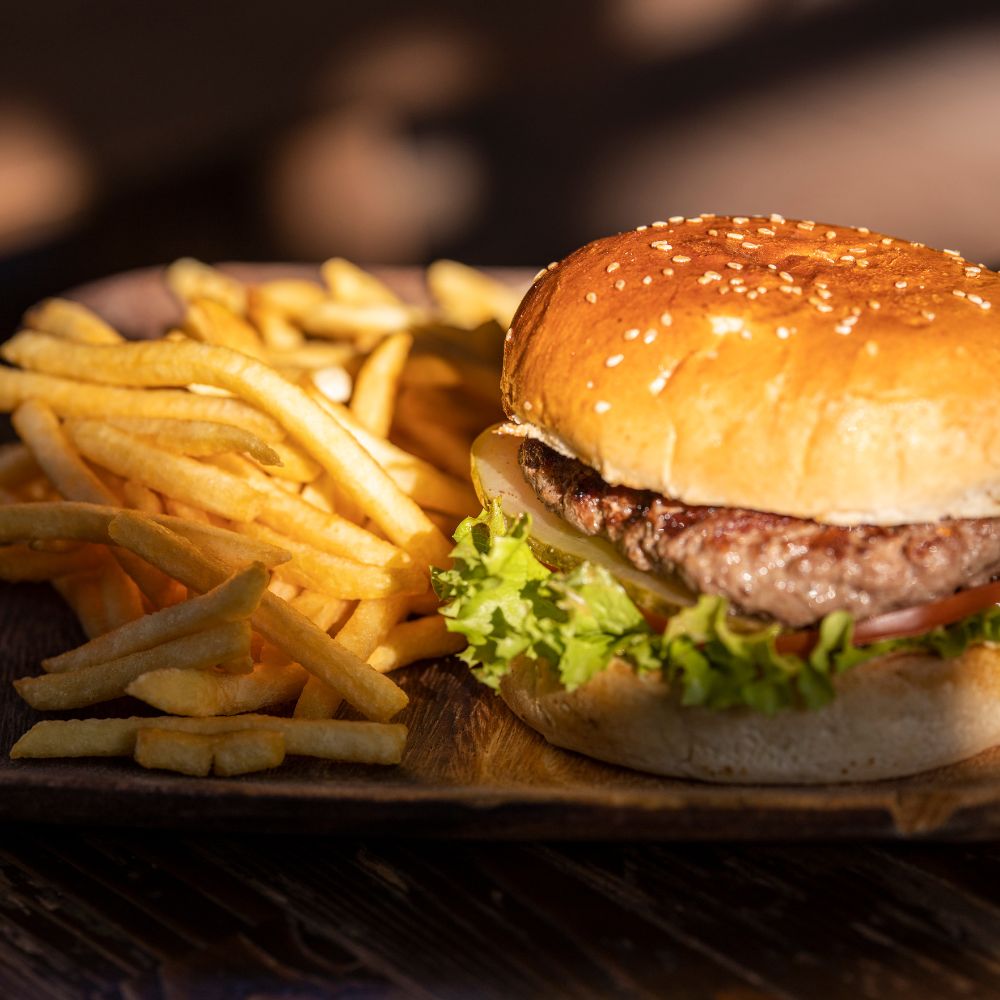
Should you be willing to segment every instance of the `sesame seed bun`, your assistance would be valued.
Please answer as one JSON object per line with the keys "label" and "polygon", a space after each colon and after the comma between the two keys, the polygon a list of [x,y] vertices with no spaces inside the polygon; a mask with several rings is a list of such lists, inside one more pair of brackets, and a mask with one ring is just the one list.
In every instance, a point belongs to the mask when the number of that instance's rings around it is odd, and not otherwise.
{"label": "sesame seed bun", "polygon": [[748,508],[839,524],[902,524],[940,519],[1000,516],[1000,449],[994,429],[1000,426],[1000,276],[956,254],[857,228],[764,217],[705,216],[659,223],[590,243],[538,277],[518,311],[506,344],[502,399],[509,415],[552,446],[596,468],[607,481],[662,493],[686,503]]}
{"label": "sesame seed bun", "polygon": [[746,709],[711,710],[680,706],[678,695],[655,674],[639,675],[619,659],[571,693],[562,688],[550,668],[521,659],[501,684],[501,696],[519,717],[555,745],[607,761],[663,775],[719,782],[758,784],[847,782],[902,777],[964,760],[1000,743],[1000,650],[977,645],[955,660],[904,654],[867,662],[835,679],[836,699],[820,710],[787,710],[770,716]]}

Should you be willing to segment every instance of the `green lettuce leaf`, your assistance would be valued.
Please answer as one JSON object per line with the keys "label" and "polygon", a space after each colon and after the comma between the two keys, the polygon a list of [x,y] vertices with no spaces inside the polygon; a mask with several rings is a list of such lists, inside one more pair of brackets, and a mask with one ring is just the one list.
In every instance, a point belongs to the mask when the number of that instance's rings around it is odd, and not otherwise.
{"label": "green lettuce leaf", "polygon": [[600,566],[584,562],[567,573],[553,572],[537,560],[529,545],[531,519],[525,515],[509,524],[496,500],[477,517],[465,519],[456,530],[451,569],[433,571],[433,581],[449,630],[463,634],[469,642],[461,656],[481,681],[496,688],[517,657],[547,661],[558,669],[561,682],[569,691],[587,682],[617,655],[640,672],[662,671],[666,681],[680,685],[682,703],[718,709],[743,706],[770,714],[788,707],[820,708],[834,697],[833,678],[866,660],[896,651],[928,651],[952,658],[979,641],[1000,642],[1000,608],[993,607],[948,626],[937,627],[925,635],[856,646],[853,642],[854,621],[847,612],[833,612],[820,622],[818,642],[806,658],[777,651],[775,643],[782,629],[777,624],[750,629],[738,627],[730,616],[728,602],[723,597],[702,595],[695,605],[673,614],[662,634],[652,628],[615,578]]}

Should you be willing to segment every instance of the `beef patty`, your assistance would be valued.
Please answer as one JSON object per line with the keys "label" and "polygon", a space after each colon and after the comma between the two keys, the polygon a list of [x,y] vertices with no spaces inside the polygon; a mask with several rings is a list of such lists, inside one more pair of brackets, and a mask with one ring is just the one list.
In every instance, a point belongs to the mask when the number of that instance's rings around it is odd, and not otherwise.
{"label": "beef patty", "polygon": [[860,618],[936,600],[963,588],[984,584],[1000,573],[1000,519],[967,519],[898,526],[838,526],[746,509],[685,505],[656,493],[607,484],[591,467],[561,455],[537,441],[526,438],[518,454],[522,471],[542,503],[583,533],[608,538],[630,562],[643,571],[678,574],[694,591],[725,596],[743,613],[770,617],[792,626],[808,626],[832,611],[844,609]]}

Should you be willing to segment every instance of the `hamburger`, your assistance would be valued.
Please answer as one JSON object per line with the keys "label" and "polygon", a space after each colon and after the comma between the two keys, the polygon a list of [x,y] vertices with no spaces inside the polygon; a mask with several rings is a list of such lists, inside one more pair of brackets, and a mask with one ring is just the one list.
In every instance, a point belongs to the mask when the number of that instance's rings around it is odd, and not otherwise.
{"label": "hamburger", "polygon": [[1000,742],[1000,321],[1000,276],[958,254],[859,228],[767,217],[703,216],[659,222],[593,242],[540,272],[517,312],[505,343],[502,400],[509,421],[482,434],[472,452],[473,475],[484,511],[459,526],[452,567],[434,574],[449,628],[469,638],[464,657],[516,714],[553,744],[648,772],[714,781],[764,783],[872,780],[911,774],[966,759]]}

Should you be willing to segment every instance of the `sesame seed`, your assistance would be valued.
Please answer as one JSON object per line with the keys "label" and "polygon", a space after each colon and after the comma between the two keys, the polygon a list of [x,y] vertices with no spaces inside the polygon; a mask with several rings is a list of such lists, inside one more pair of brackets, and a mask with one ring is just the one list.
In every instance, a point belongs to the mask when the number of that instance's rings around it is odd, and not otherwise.
{"label": "sesame seed", "polygon": [[646,225],[641,225],[636,227],[636,232],[642,232],[647,231],[649,227]]}
{"label": "sesame seed", "polygon": [[651,223],[653,228],[662,228],[667,226],[667,222],[658,220]]}
{"label": "sesame seed", "polygon": [[547,270],[551,271],[556,269],[559,265],[559,261],[552,261],[547,266]]}
{"label": "sesame seed", "polygon": [[672,250],[673,248],[671,244],[665,240],[655,240],[650,243],[650,247],[666,252]]}
{"label": "sesame seed", "polygon": [[529,400],[525,400],[523,403],[523,410],[526,412],[530,412],[533,408],[533,403]]}
{"label": "sesame seed", "polygon": [[792,274],[786,271],[782,271],[779,273],[779,277],[788,284],[792,284],[794,281]]}
{"label": "sesame seed", "polygon": [[747,291],[747,298],[750,300],[755,300],[758,296],[758,292],[754,289],[750,289],[752,290]]}
{"label": "sesame seed", "polygon": [[608,357],[605,362],[605,366],[609,368],[613,368],[619,365],[624,359],[624,354],[619,353]]}
{"label": "sesame seed", "polygon": [[950,249],[943,249],[942,252],[951,256],[960,257],[961,255],[958,250]]}
{"label": "sesame seed", "polygon": [[591,390],[593,389],[595,384],[593,380],[589,380],[585,383],[587,390]]}
{"label": "sesame seed", "polygon": [[861,259],[856,262],[856,266],[863,268],[867,268],[871,262],[866,259]]}
{"label": "sesame seed", "polygon": [[898,289],[903,289],[908,286],[908,282],[905,280],[899,280],[894,283],[894,287]]}
{"label": "sesame seed", "polygon": [[643,277],[642,282],[643,285],[650,285],[652,282],[652,278],[649,274]]}
{"label": "sesame seed", "polygon": [[744,283],[744,278],[736,276],[729,279],[729,283],[732,285],[739,285]]}
{"label": "sesame seed", "polygon": [[668,327],[672,325],[672,315],[668,312],[663,312],[660,317],[660,322],[663,326]]}
{"label": "sesame seed", "polygon": [[715,217],[715,213],[703,212],[698,214],[701,219],[709,219]]}
{"label": "sesame seed", "polygon": [[749,221],[749,217],[740,217],[734,216],[731,221],[736,225],[746,225]]}
{"label": "sesame seed", "polygon": [[851,327],[843,324],[838,324],[834,327],[836,332],[841,335],[849,335],[851,332]]}
{"label": "sesame seed", "polygon": [[673,268],[664,268],[661,270],[661,274],[668,277],[673,276],[674,272]]}
{"label": "sesame seed", "polygon": [[873,341],[867,341],[864,346],[866,353],[873,357],[878,354],[878,344]]}
{"label": "sesame seed", "polygon": [[671,259],[675,263],[685,263],[690,262],[691,258],[687,256],[681,255],[676,255]]}
{"label": "sesame seed", "polygon": [[507,329],[505,336],[505,342],[510,342],[513,338],[513,333],[512,329]]}
{"label": "sesame seed", "polygon": [[777,265],[773,263],[769,263],[767,266],[768,269],[772,271],[777,271]]}
{"label": "sesame seed", "polygon": [[954,289],[952,294],[958,297],[963,298],[967,295],[963,290],[959,289]]}
{"label": "sesame seed", "polygon": [[727,262],[726,267],[735,270],[742,270],[743,264],[735,261]]}
{"label": "sesame seed", "polygon": [[888,237],[883,237],[880,242],[884,245],[888,246],[892,244],[893,239]]}
{"label": "sesame seed", "polygon": [[624,332],[623,337],[626,341],[632,341],[638,338],[640,331],[636,328],[630,328]]}
{"label": "sesame seed", "polygon": [[643,343],[647,345],[652,344],[655,340],[657,336],[657,330],[653,329],[648,329],[643,337]]}
{"label": "sesame seed", "polygon": [[759,227],[756,231],[758,234],[766,236],[772,236],[776,235],[776,231],[766,227]]}
{"label": "sesame seed", "polygon": [[843,261],[853,262],[856,258],[850,254],[844,254],[838,260]]}
{"label": "sesame seed", "polygon": [[620,263],[616,261],[609,263],[606,269],[606,273],[612,273],[620,268]]}
{"label": "sesame seed", "polygon": [[871,309],[876,311],[881,308],[880,303],[876,300],[869,300],[868,305]]}
{"label": "sesame seed", "polygon": [[759,249],[761,245],[746,241],[740,244],[743,249],[752,250]]}
{"label": "sesame seed", "polygon": [[832,297],[832,293],[827,288],[825,284],[823,285],[819,285],[817,294],[824,300],[828,300]]}
{"label": "sesame seed", "polygon": [[726,239],[743,240],[745,237],[746,233],[736,232],[726,232]]}
{"label": "sesame seed", "polygon": [[752,339],[752,332],[746,329],[742,329],[740,333],[740,338],[748,341]]}
{"label": "sesame seed", "polygon": [[707,231],[710,236],[717,237],[719,233],[718,229],[714,228],[712,228]]}
{"label": "sesame seed", "polygon": [[689,224],[697,224],[702,221],[701,217],[691,217],[684,220]]}
{"label": "sesame seed", "polygon": [[779,326],[776,331],[777,337],[783,340],[788,339],[790,332],[788,328],[783,326]]}
{"label": "sesame seed", "polygon": [[684,221],[684,216],[681,215],[669,216],[669,222],[675,224],[680,223]]}
{"label": "sesame seed", "polygon": [[667,376],[663,374],[660,374],[649,383],[648,388],[651,394],[657,395],[662,391],[666,384],[667,380]]}
{"label": "sesame seed", "polygon": [[796,224],[796,228],[802,230],[811,232],[815,227],[815,223],[811,221],[802,221]]}
{"label": "sesame seed", "polygon": [[602,400],[595,402],[593,409],[596,414],[603,414],[610,410],[611,406],[609,402]]}
{"label": "sesame seed", "polygon": [[623,279],[617,279],[614,284],[614,288],[619,291],[624,290],[626,283]]}
{"label": "sesame seed", "polygon": [[980,304],[980,308],[985,311],[991,309],[991,301],[985,300]]}
{"label": "sesame seed", "polygon": [[821,303],[816,306],[817,310],[824,313],[828,313],[832,311],[833,307],[825,303]]}
{"label": "sesame seed", "polygon": [[772,213],[769,217],[770,221],[778,224],[782,224],[786,221],[784,217],[777,213]]}
{"label": "sesame seed", "polygon": [[709,318],[713,334],[723,336],[729,333],[734,333],[738,332],[744,328],[743,320],[738,317],[720,316],[714,316]]}
{"label": "sesame seed", "polygon": [[982,297],[977,294],[969,294],[967,297],[968,301],[978,305],[982,303],[983,301]]}
{"label": "sesame seed", "polygon": [[837,235],[836,231],[830,230],[825,232],[825,238],[829,240],[836,239]]}
{"label": "sesame seed", "polygon": [[932,322],[935,318],[935,313],[927,310],[923,310],[922,315],[928,322]]}
{"label": "sesame seed", "polygon": [[856,254],[863,255],[867,253],[867,249],[863,247],[851,247],[849,252]]}
{"label": "sesame seed", "polygon": [[597,296],[595,292],[591,291],[585,295],[585,299],[587,302],[592,304],[597,302]]}
{"label": "sesame seed", "polygon": [[783,284],[779,286],[779,291],[780,291],[786,294],[792,294],[794,290],[792,286],[787,284]]}
{"label": "sesame seed", "polygon": [[870,228],[862,226],[856,228],[857,232],[866,235],[870,234]]}
{"label": "sesame seed", "polygon": [[546,273],[546,269],[543,268],[537,272],[532,279],[532,283],[536,282]]}
{"label": "sesame seed", "polygon": [[981,268],[977,266],[970,265],[965,267],[966,274],[971,275],[977,275],[981,272]]}

